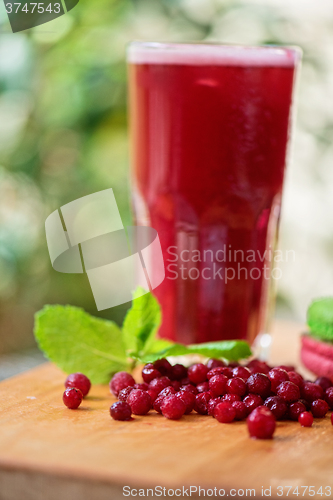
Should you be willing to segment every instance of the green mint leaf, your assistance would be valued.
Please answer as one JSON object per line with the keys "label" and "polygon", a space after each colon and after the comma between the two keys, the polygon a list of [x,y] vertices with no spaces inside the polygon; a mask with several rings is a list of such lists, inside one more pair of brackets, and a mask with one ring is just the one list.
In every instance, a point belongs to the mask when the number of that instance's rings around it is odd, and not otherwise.
{"label": "green mint leaf", "polygon": [[143,289],[138,288],[133,295],[133,301],[131,309],[128,311],[123,324],[123,338],[126,350],[129,356],[136,355],[143,353],[151,346],[154,344],[157,331],[161,323],[161,309],[159,304],[155,297],[150,293],[146,293],[142,295]]}
{"label": "green mint leaf", "polygon": [[114,372],[129,369],[120,328],[113,322],[93,317],[80,308],[56,305],[57,306],[46,306],[36,314],[34,333],[39,346],[44,352],[47,358],[52,361],[60,368],[67,373],[81,372],[90,378],[92,383],[107,383]]}
{"label": "green mint leaf", "polygon": [[241,340],[232,340],[230,341],[223,341],[211,342],[186,346],[182,344],[174,344],[159,352],[153,352],[145,353],[140,359],[141,361],[146,363],[153,362],[158,359],[163,357],[184,355],[189,354],[199,354],[206,357],[223,358],[232,361],[236,361],[247,358],[252,354],[248,343]]}
{"label": "green mint leaf", "polygon": [[314,300],[310,305],[307,312],[307,323],[311,331],[311,335],[325,341],[333,342],[333,297],[327,297]]}

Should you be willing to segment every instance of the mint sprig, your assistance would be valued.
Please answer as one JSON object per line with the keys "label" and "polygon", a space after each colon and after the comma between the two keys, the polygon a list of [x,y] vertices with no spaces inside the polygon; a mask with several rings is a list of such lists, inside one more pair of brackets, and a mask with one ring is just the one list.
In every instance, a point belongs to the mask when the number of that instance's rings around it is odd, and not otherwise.
{"label": "mint sprig", "polygon": [[133,296],[133,303],[126,315],[122,329],[112,321],[100,319],[90,315],[81,309],[73,306],[46,306],[36,314],[34,333],[39,346],[49,360],[53,361],[57,366],[67,373],[83,372],[91,379],[92,383],[107,383],[115,371],[130,370],[138,363],[152,362],[163,357],[193,354],[200,354],[207,357],[222,358],[233,361],[247,358],[252,354],[247,342],[239,340],[211,342],[199,344],[185,345],[158,338],[158,330],[161,323],[161,308],[155,297],[151,294],[142,294],[142,289],[137,289]]}

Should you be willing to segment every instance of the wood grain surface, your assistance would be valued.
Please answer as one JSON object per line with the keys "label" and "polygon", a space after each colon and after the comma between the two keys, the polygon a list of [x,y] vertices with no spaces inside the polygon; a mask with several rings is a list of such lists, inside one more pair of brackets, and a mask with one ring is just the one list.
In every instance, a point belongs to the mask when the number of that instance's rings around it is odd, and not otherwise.
{"label": "wood grain surface", "polygon": [[[278,422],[276,434],[273,440],[266,441],[250,440],[245,423],[219,424],[215,419],[193,413],[176,422],[168,420],[152,411],[147,417],[136,417],[132,422],[117,422],[110,419],[109,408],[114,401],[107,386],[93,386],[89,395],[78,410],[69,410],[62,405],[64,374],[49,363],[0,384],[0,500],[98,500],[123,498],[123,487],[128,486],[133,489],[163,487],[170,489],[195,487],[225,489],[225,496],[237,498],[251,496],[246,490],[255,489],[256,495],[251,498],[264,498],[261,488],[271,488],[271,498],[286,498],[287,488],[282,496],[278,496],[278,486],[293,486],[289,498],[327,498],[325,487],[331,486],[333,492],[333,473],[332,458],[333,428],[329,418],[316,420],[312,428],[303,428],[296,422]],[[271,361],[275,363],[297,363],[301,325],[279,323],[274,330]],[[315,487],[303,496],[302,485]],[[192,498],[199,498],[199,494],[192,489]],[[298,485],[300,495],[292,493]],[[322,485],[324,494],[317,493]],[[176,491],[186,498],[186,492]],[[129,498],[136,496],[134,490]]]}

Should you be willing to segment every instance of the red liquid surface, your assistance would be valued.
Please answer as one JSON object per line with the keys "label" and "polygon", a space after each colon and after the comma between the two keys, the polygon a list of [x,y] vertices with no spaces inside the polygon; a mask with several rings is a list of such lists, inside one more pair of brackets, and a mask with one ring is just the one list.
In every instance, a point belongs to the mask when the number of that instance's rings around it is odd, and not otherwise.
{"label": "red liquid surface", "polygon": [[[288,138],[294,73],[294,67],[225,65],[153,64],[130,64],[130,101],[132,144],[132,182],[134,210],[137,224],[148,225],[158,230],[165,262],[166,278],[154,291],[162,306],[163,322],[160,335],[185,343],[225,339],[245,339],[252,341],[263,327],[267,306],[268,272],[259,274],[254,268],[262,269],[264,264],[270,265],[265,251],[275,244],[279,217]],[[235,270],[235,279],[225,279],[226,267],[229,278]]]}

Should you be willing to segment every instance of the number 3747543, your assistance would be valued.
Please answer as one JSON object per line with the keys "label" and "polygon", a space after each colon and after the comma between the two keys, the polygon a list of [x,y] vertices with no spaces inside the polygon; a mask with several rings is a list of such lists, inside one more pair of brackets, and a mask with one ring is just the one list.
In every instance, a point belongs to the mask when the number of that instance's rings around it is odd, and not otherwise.
{"label": "number 3747543", "polygon": [[35,12],[42,13],[46,12],[51,13],[61,13],[61,4],[59,3],[52,4],[42,3],[26,3],[17,2],[13,3],[9,3],[5,4],[7,14],[14,13],[33,13]]}

